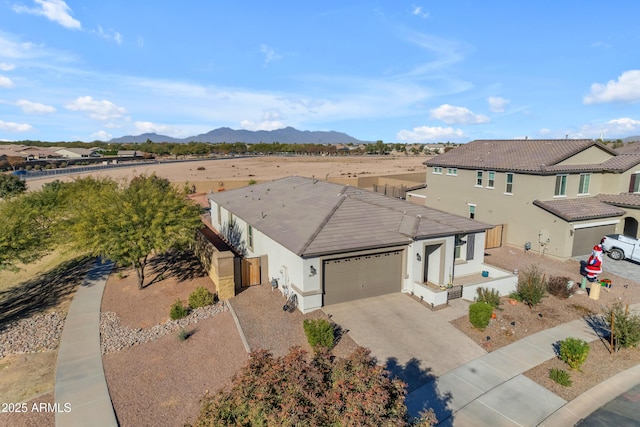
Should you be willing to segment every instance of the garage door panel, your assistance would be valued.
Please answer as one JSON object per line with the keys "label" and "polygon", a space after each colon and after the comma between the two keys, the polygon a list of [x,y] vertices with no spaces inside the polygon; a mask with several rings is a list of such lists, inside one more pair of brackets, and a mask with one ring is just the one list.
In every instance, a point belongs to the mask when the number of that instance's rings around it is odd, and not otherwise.
{"label": "garage door panel", "polygon": [[607,234],[611,234],[615,233],[615,224],[583,228],[574,230],[574,235],[572,251],[572,256],[578,256],[587,255],[591,253],[594,246],[599,243],[602,238]]}
{"label": "garage door panel", "polygon": [[383,253],[366,255],[323,261],[324,295],[324,305],[328,305],[386,294],[400,291],[401,287],[402,267],[402,250]]}

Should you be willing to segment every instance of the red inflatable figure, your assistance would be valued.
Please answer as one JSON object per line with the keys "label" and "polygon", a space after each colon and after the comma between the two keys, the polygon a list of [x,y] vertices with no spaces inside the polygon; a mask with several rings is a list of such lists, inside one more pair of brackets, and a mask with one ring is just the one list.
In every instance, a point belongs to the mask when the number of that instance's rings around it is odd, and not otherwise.
{"label": "red inflatable figure", "polygon": [[595,282],[599,274],[602,273],[603,249],[601,244],[594,246],[591,256],[589,258],[585,267],[586,275],[587,279],[591,282]]}

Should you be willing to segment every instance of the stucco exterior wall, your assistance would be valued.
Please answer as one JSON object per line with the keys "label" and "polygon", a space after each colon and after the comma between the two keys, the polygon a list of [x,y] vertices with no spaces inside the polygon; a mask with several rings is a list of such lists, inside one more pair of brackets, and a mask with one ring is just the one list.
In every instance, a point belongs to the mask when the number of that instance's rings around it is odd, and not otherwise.
{"label": "stucco exterior wall", "polygon": [[[601,163],[612,158],[614,156],[608,153],[602,149],[596,146],[592,146],[574,155],[563,161],[558,163],[558,165],[572,165],[595,164]],[[555,143],[561,143],[560,141]]]}

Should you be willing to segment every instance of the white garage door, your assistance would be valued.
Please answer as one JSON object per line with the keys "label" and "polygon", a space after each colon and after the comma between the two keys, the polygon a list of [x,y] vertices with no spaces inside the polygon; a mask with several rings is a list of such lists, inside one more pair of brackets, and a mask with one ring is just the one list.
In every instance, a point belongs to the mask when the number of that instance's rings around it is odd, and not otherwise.
{"label": "white garage door", "polygon": [[402,250],[336,259],[324,260],[323,265],[324,298],[323,305],[329,305],[401,291],[402,273]]}

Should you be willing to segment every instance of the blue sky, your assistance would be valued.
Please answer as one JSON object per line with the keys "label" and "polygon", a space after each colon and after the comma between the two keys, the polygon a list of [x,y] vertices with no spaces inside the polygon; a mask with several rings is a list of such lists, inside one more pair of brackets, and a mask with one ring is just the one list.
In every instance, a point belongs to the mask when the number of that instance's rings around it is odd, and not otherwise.
{"label": "blue sky", "polygon": [[225,126],[235,129],[270,130],[291,126],[301,130],[336,130],[362,140],[393,142],[466,142],[473,139],[548,138],[616,138],[640,134],[640,1],[515,1],[511,0],[383,1],[266,2],[262,1],[155,1],[3,0],[0,4],[0,140],[87,141],[151,132],[182,138]]}

